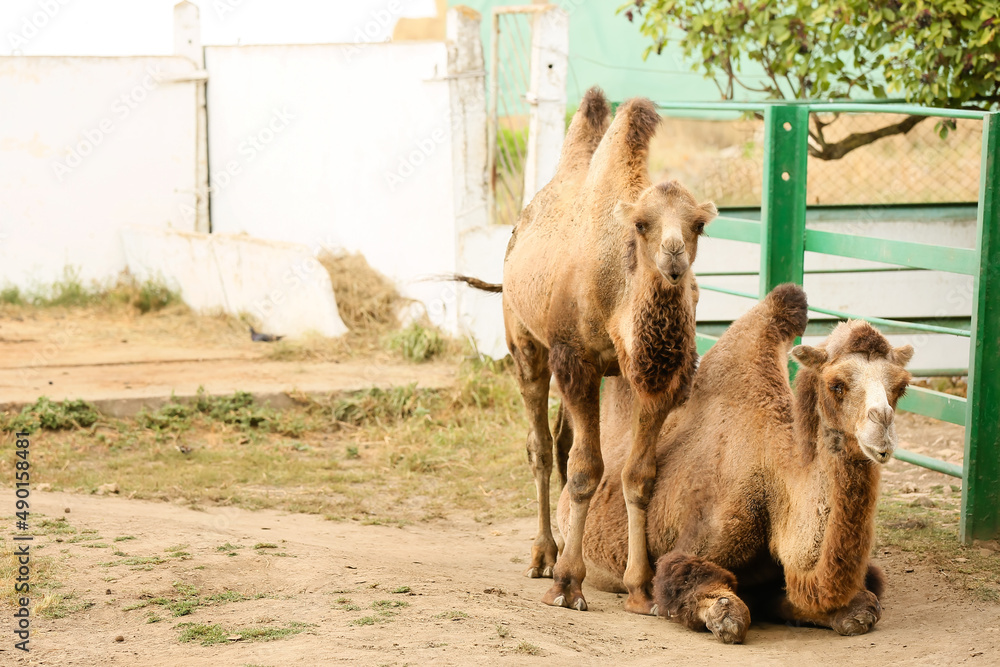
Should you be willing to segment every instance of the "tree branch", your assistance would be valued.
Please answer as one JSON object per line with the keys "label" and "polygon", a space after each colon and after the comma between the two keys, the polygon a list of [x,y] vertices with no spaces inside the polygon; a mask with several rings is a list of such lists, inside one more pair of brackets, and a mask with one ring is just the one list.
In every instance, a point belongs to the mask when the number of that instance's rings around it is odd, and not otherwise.
{"label": "tree branch", "polygon": [[[856,149],[888,136],[907,133],[919,123],[927,118],[923,116],[908,116],[900,122],[867,132],[853,133],[836,143],[827,143],[821,139],[816,142],[820,144],[818,148],[811,145],[808,147],[809,155],[824,160],[834,160],[839,159]],[[822,135],[822,125],[819,129],[819,134]]]}

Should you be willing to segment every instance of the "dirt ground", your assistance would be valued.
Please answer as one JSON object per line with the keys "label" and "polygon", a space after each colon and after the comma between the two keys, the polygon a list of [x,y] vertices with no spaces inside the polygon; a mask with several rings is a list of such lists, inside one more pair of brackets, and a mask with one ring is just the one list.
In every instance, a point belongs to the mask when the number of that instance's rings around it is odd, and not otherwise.
{"label": "dirt ground", "polygon": [[[41,552],[64,559],[64,587],[95,606],[62,619],[34,619],[30,658],[13,649],[9,640],[0,645],[0,663],[24,665],[192,665],[367,664],[606,664],[609,659],[630,664],[705,664],[716,661],[755,664],[996,664],[1000,657],[1000,607],[958,596],[933,569],[890,549],[878,559],[890,580],[882,620],[872,634],[842,638],[827,630],[755,623],[744,646],[723,646],[706,633],[695,633],[667,621],[624,613],[620,596],[588,590],[589,612],[548,608],[538,601],[548,582],[521,576],[533,532],[533,520],[523,519],[489,525],[461,515],[431,523],[400,528],[327,521],[316,516],[217,508],[199,512],[169,504],[58,493],[37,493],[34,507],[51,518],[64,517],[69,525],[133,556],[161,556],[167,562],[151,566],[105,565],[116,561],[106,548],[86,548],[87,542],[55,543],[56,535],[40,538]],[[173,617],[163,609],[161,622],[149,623],[150,607],[125,610],[148,598],[176,595],[175,582],[196,587],[202,595],[233,591],[263,598],[195,608],[188,616]],[[178,642],[181,622],[221,625],[233,634],[227,643],[211,646]],[[262,624],[279,626],[290,623],[309,624],[301,634],[265,644],[238,640],[240,628]],[[369,625],[358,625],[379,600],[406,603]],[[252,548],[262,542],[276,545],[278,550]],[[189,555],[170,558],[168,550]]]}
{"label": "dirt ground", "polygon": [[[549,582],[522,577],[535,526],[533,517],[489,523],[463,511],[401,527],[326,520],[320,516],[219,507],[195,510],[175,503],[37,491],[31,496],[35,526],[44,516],[49,529],[34,542],[34,553],[55,560],[54,577],[72,609],[62,618],[34,617],[30,656],[14,649],[10,633],[0,644],[1,665],[199,665],[360,664],[364,665],[602,663],[701,665],[713,661],[753,664],[1000,664],[1000,605],[979,601],[920,556],[885,545],[876,559],[890,579],[881,622],[871,634],[847,639],[827,630],[756,623],[743,646],[722,646],[708,634],[695,633],[664,620],[626,614],[620,597],[587,589],[590,612],[548,608],[539,601]],[[355,388],[355,384],[419,382],[424,386],[447,385],[454,367],[351,359],[323,362],[274,360],[240,331],[205,323],[206,331],[181,331],[168,319],[110,325],[105,319],[66,320],[71,336],[54,337],[59,318],[0,321],[0,403],[32,400],[39,395],[116,399],[193,391],[200,384],[215,390],[287,391],[314,377],[318,391]],[[885,467],[884,492],[904,501],[955,504],[959,496],[955,479],[895,461]],[[899,415],[900,447],[960,462],[963,429],[917,416]],[[181,641],[186,630],[217,627],[224,641],[211,645]],[[276,641],[252,641],[254,627],[288,632]]]}
{"label": "dirt ground", "polygon": [[128,317],[119,312],[75,312],[28,310],[20,316],[0,317],[0,409],[32,402],[42,395],[54,400],[84,398],[96,404],[101,411],[114,416],[133,415],[141,406],[155,407],[171,396],[193,396],[201,386],[210,394],[229,394],[239,390],[253,392],[257,397],[278,400],[286,392],[328,393],[419,382],[421,387],[438,388],[449,385],[454,376],[453,365],[431,363],[417,366],[383,356],[355,356],[342,352],[327,359],[282,359],[273,344],[252,343],[245,328],[230,320],[173,313]]}

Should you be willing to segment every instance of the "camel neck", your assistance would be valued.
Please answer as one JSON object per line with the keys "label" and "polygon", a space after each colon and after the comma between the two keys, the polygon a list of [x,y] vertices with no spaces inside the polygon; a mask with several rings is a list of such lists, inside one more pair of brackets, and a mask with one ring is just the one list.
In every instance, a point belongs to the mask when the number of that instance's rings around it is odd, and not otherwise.
{"label": "camel neck", "polygon": [[857,443],[850,440],[854,437],[820,424],[816,455],[809,468],[810,485],[820,490],[819,512],[813,511],[816,523],[814,542],[818,547],[818,556],[812,569],[796,577],[795,594],[799,603],[808,607],[831,609],[845,605],[863,584],[874,537],[874,516],[877,506],[880,472],[878,465],[866,458],[854,458],[845,452],[857,451]]}

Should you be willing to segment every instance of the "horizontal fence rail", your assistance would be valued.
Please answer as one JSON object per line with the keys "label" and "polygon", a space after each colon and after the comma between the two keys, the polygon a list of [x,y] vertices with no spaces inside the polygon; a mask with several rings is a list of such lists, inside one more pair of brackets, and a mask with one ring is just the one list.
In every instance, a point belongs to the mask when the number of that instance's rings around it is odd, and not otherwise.
{"label": "horizontal fence rail", "polygon": [[[662,103],[659,110],[677,115],[693,112],[753,113],[765,119],[761,222],[722,214],[706,229],[708,237],[761,245],[760,271],[707,272],[698,277],[759,276],[758,294],[700,282],[702,290],[756,300],[784,281],[802,284],[805,274],[893,271],[938,271],[974,277],[972,319],[944,318],[912,322],[851,313],[812,305],[808,310],[838,319],[862,319],[893,333],[921,332],[970,338],[969,368],[923,369],[921,374],[968,375],[967,399],[912,385],[898,404],[898,408],[965,427],[965,451],[961,465],[904,450],[895,451],[896,459],[962,479],[961,540],[991,539],[1000,535],[1000,112],[934,108],[898,103],[786,102],[722,103]],[[806,176],[809,118],[814,113],[885,113],[982,121],[983,126],[976,248],[970,249],[806,229]],[[805,252],[876,262],[894,266],[865,269],[804,270]],[[698,354],[705,354],[719,338],[699,331],[697,337]],[[959,326],[942,326],[938,320]]]}

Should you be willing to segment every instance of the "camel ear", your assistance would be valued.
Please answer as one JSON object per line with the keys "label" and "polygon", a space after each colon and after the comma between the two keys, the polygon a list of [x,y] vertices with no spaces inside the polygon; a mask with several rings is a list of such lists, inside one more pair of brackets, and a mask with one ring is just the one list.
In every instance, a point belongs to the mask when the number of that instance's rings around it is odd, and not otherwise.
{"label": "camel ear", "polygon": [[909,362],[911,360],[914,353],[914,347],[908,344],[903,346],[897,347],[892,349],[889,356],[890,361],[898,365],[905,367]]}
{"label": "camel ear", "polygon": [[828,355],[826,351],[822,349],[806,345],[798,345],[791,350],[791,357],[804,366],[811,368],[817,368],[827,361]]}
{"label": "camel ear", "polygon": [[635,209],[634,205],[619,199],[615,206],[613,214],[614,219],[620,224],[629,224]]}
{"label": "camel ear", "polygon": [[715,219],[718,215],[718,210],[716,206],[713,202],[706,202],[698,206],[705,216],[705,220],[706,224]]}

